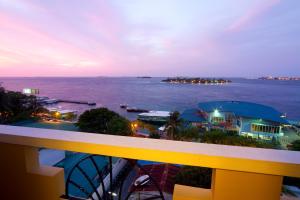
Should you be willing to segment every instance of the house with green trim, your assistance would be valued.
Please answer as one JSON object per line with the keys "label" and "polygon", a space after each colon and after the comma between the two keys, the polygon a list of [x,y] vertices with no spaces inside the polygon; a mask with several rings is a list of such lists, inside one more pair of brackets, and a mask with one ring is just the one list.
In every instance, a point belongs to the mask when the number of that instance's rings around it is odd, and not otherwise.
{"label": "house with green trim", "polygon": [[248,102],[238,101],[211,101],[209,102],[203,102],[199,103],[197,109],[189,109],[184,111],[181,115],[182,120],[195,126],[201,127],[205,127],[208,129],[212,129],[235,130],[241,135],[268,140],[279,137],[284,135],[282,127],[289,124],[284,115],[272,107],[260,104]]}

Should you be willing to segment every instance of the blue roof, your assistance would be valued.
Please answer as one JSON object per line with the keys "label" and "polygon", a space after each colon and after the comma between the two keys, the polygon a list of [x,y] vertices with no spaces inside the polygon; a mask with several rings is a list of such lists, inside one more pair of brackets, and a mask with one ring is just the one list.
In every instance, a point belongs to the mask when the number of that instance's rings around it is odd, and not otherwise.
{"label": "blue roof", "polygon": [[237,116],[250,118],[259,119],[276,122],[285,124],[289,124],[287,120],[281,117],[282,113],[269,106],[248,102],[236,101],[213,101],[209,102],[203,102],[198,104],[198,106],[201,110],[206,112],[209,113],[215,111],[216,109],[220,112],[229,112],[233,113]]}
{"label": "blue roof", "polygon": [[184,121],[193,122],[204,122],[207,120],[200,115],[199,114],[199,110],[197,109],[187,109],[189,110],[185,110],[180,116],[180,118],[184,120]]}

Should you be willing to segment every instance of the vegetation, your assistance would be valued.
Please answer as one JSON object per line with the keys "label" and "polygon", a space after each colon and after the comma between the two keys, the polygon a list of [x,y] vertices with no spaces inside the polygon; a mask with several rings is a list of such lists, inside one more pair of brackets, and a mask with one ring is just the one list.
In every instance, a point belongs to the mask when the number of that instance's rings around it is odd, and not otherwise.
{"label": "vegetation", "polygon": [[23,94],[19,92],[7,91],[4,88],[0,87],[0,124],[8,124],[24,120],[35,118],[39,112],[44,111],[43,107],[38,104],[35,96],[28,96]]}
{"label": "vegetation", "polygon": [[289,148],[291,150],[296,151],[300,151],[300,140],[296,140],[292,142]]}
{"label": "vegetation", "polygon": [[[179,132],[176,139],[180,138],[182,140],[191,140],[194,136],[194,140],[199,139],[201,142],[206,143],[218,144],[239,146],[243,146],[265,148],[277,148],[277,143],[273,141],[271,142],[265,142],[251,138],[243,137],[245,136],[239,136],[235,131],[224,132],[220,130],[214,130],[207,132],[201,133],[199,136],[199,130],[196,128],[187,128]],[[187,167],[183,167],[179,174],[177,174],[176,179],[176,183],[190,186],[194,187],[211,188],[211,182],[212,170],[208,168],[202,168],[186,166]],[[299,184],[296,179],[288,179],[289,182],[296,182]]]}
{"label": "vegetation", "polygon": [[242,146],[254,147],[263,148],[270,148],[274,149],[278,148],[278,143],[275,141],[268,142],[255,139],[254,138],[241,136],[233,132],[229,132],[229,133],[221,131],[222,130],[211,130],[213,131],[206,132],[200,135],[200,141],[204,143],[221,144],[225,145]]}
{"label": "vegetation", "polygon": [[200,135],[199,129],[197,127],[191,126],[187,126],[189,127],[180,127],[178,132],[174,135],[174,139],[176,140],[185,141],[199,141]]}
{"label": "vegetation", "polygon": [[[300,180],[299,178],[289,177],[284,177],[283,182],[284,185],[289,185],[298,186],[296,187],[300,188]],[[294,141],[293,141],[289,147],[289,150],[298,151],[300,151],[300,140],[296,140]],[[283,191],[288,191],[285,193],[289,193],[289,191],[285,190]]]}
{"label": "vegetation", "polygon": [[76,124],[79,128],[79,130],[84,132],[99,133],[106,134],[119,135],[123,135],[127,136],[132,135],[132,133],[130,121],[116,113],[106,108],[96,108],[98,109],[93,109],[86,111],[81,115],[80,116],[77,124]]}
{"label": "vegetation", "polygon": [[177,111],[176,111],[171,114],[169,119],[166,125],[167,138],[173,140],[178,137],[175,136],[179,133],[179,127],[181,126],[182,122],[180,118],[180,113]]}
{"label": "vegetation", "polygon": [[214,79],[204,78],[184,78],[178,77],[176,78],[168,78],[164,80],[162,80],[162,82],[173,83],[190,84],[220,84],[229,83],[233,81],[224,79],[220,79],[212,78]]}
{"label": "vegetation", "polygon": [[210,189],[211,187],[211,183],[212,169],[208,168],[186,166],[185,166],[184,166],[176,176],[176,184],[177,184],[185,185],[193,187],[198,187]]}
{"label": "vegetation", "polygon": [[150,132],[149,138],[158,139],[160,139],[160,135],[157,133]]}

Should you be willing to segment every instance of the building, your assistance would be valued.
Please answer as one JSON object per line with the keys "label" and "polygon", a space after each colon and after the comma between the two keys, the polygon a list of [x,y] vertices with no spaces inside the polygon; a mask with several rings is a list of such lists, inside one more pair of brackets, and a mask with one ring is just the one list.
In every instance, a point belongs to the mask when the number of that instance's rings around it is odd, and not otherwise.
{"label": "building", "polygon": [[183,120],[188,122],[194,125],[200,126],[204,126],[209,129],[213,128],[226,130],[230,130],[237,131],[241,135],[264,139],[269,140],[283,135],[282,129],[283,125],[289,124],[283,115],[278,111],[271,107],[259,104],[247,102],[237,101],[212,101],[208,102],[203,102],[198,104],[198,109],[190,110],[186,110],[181,116]]}
{"label": "building", "polygon": [[39,89],[25,88],[23,90],[23,94],[30,95],[38,95],[39,93]]}
{"label": "building", "polygon": [[202,113],[199,109],[193,108],[192,109],[188,109],[183,112],[180,116],[180,118],[184,120],[185,125],[191,124],[191,125],[199,127],[202,127],[208,124],[206,119],[205,117],[205,113]]}
{"label": "building", "polygon": [[168,121],[169,117],[170,117],[171,113],[167,111],[151,111],[147,112],[138,114],[138,120],[149,122],[164,122]]}
{"label": "building", "polygon": [[73,110],[63,110],[55,108],[48,108],[49,112],[50,112],[50,116],[54,119],[63,120],[72,120],[76,119],[77,115],[77,111]]}

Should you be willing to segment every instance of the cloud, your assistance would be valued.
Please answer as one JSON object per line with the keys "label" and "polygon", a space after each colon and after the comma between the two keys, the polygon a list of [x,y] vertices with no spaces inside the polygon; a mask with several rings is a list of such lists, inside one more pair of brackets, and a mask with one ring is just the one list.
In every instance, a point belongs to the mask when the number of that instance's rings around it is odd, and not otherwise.
{"label": "cloud", "polygon": [[254,23],[262,16],[269,11],[273,7],[281,2],[281,0],[267,0],[267,1],[259,3],[259,4],[249,9],[246,13],[236,20],[231,24],[229,26],[227,29],[228,32],[237,32],[242,30]]}
{"label": "cloud", "polygon": [[[255,24],[263,17],[268,18],[267,23],[274,20],[267,14],[275,5],[280,4],[280,0],[246,0],[238,3],[234,0],[219,0],[216,8],[215,3],[195,0],[188,4],[179,0],[169,1],[162,4],[158,1],[140,1],[132,0],[127,4],[120,0],[105,1],[101,0],[72,0],[72,2],[56,0],[49,1],[27,0],[0,0],[0,61],[1,75],[44,75],[52,76],[57,75],[80,76],[115,75],[133,75],[144,74],[164,76],[171,74],[205,75],[210,74],[220,74],[224,72],[226,67],[230,66],[227,71],[234,73],[247,70],[240,70],[250,58],[249,51],[255,52],[255,48],[259,47],[264,39],[252,41],[243,30],[251,26],[255,33]],[[284,24],[292,23],[280,17],[285,14],[294,17],[280,8],[279,17]],[[270,37],[267,44],[277,42],[286,42],[282,38]],[[287,7],[295,9],[294,13],[299,13],[296,6],[289,2]],[[265,45],[264,51],[272,52],[274,50]],[[262,51],[261,59],[269,59]],[[296,41],[297,37],[293,36],[287,40]],[[256,60],[255,64],[259,66],[263,61]],[[274,30],[265,29],[266,34]],[[291,59],[297,63],[297,57]],[[170,2],[175,5],[169,7]],[[246,48],[245,41],[249,44]],[[254,55],[250,55],[253,61]],[[236,57],[242,57],[244,61]],[[300,49],[295,47],[295,51]]]}

